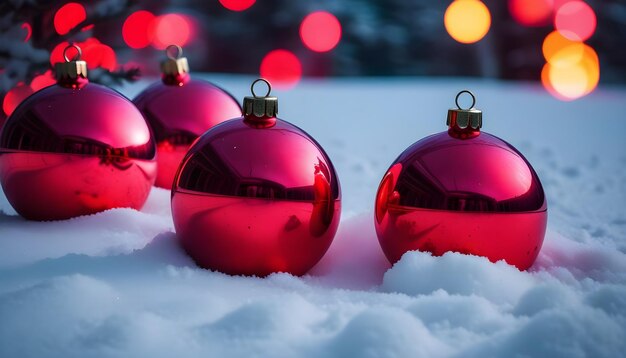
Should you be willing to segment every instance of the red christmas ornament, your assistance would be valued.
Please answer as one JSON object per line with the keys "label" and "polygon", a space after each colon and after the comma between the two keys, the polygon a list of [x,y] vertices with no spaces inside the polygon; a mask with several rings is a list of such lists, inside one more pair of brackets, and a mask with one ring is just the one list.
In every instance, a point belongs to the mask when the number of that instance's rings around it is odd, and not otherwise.
{"label": "red christmas ornament", "polygon": [[[175,173],[190,145],[196,138],[210,128],[226,120],[241,116],[241,107],[235,98],[224,90],[208,82],[190,78],[187,59],[182,57],[182,48],[172,45],[165,50],[169,60],[162,62],[162,81],[154,84],[147,88],[134,99],[134,103],[144,115],[153,130],[157,143],[157,160],[158,164],[156,186],[171,189]],[[178,51],[175,56],[170,53],[174,50]]]}
{"label": "red christmas ornament", "polygon": [[534,262],[542,245],[547,223],[547,206],[543,188],[535,171],[521,153],[508,143],[492,135],[480,131],[482,124],[482,112],[474,108],[462,109],[458,106],[458,96],[463,93],[469,93],[475,102],[474,96],[468,91],[462,91],[457,96],[457,108],[448,110],[448,131],[433,135],[416,142],[401,154],[391,166],[381,181],[375,202],[375,225],[380,244],[389,261],[394,264],[408,250],[428,251],[437,256],[449,251],[484,256],[493,262],[502,260],[523,270],[529,268]]}
{"label": "red christmas ornament", "polygon": [[176,175],[172,192],[172,212],[177,235],[183,247],[200,266],[225,273],[264,276],[274,272],[286,272],[296,275],[303,275],[320,260],[330,245],[336,232],[340,215],[340,185],[331,161],[316,141],[298,127],[277,118],[277,97],[269,97],[270,89],[264,97],[244,97],[244,116],[226,122],[207,131],[191,147]]}
{"label": "red christmas ornament", "polygon": [[87,63],[80,60],[80,49],[73,45],[66,48],[74,47],[79,51],[78,60],[70,61],[64,53],[66,62],[56,64],[57,84],[45,88],[35,93],[22,102],[7,120],[0,136],[0,181],[8,200],[18,213],[27,219],[38,220],[56,220],[94,213],[116,207],[141,208],[146,200],[156,175],[155,144],[149,128],[142,115],[129,100],[114,90],[89,82],[87,78]]}

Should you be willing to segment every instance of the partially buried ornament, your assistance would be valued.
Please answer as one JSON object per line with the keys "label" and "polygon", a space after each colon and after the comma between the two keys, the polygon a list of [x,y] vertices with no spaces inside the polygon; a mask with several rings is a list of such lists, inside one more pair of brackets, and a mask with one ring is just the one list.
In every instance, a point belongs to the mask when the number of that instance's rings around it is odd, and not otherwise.
{"label": "partially buried ornament", "polygon": [[177,235],[182,246],[201,267],[232,274],[264,276],[274,272],[286,272],[298,275],[304,274],[318,262],[330,246],[338,226],[340,214],[340,185],[331,161],[317,142],[301,129],[276,117],[277,109],[277,97],[270,97],[269,83],[262,78],[253,82],[264,81],[268,86],[268,93],[263,97],[257,96],[252,88],[253,97],[244,97],[244,115],[216,126],[205,133],[191,147],[176,175],[172,192],[172,212]]}
{"label": "partially buried ornament", "polygon": [[[18,213],[27,219],[40,220],[56,220],[94,213],[112,208],[125,207],[140,209],[146,200],[156,175],[155,144],[149,128],[142,115],[130,101],[114,90],[88,82],[86,62],[80,60],[80,49],[74,44],[64,50],[65,63],[56,63],[57,84],[40,90],[23,101],[9,117],[0,135],[0,182],[8,200]],[[78,51],[77,59],[70,61],[66,52],[73,47]]]}
{"label": "partially buried ornament", "polygon": [[449,251],[484,256],[493,262],[502,260],[523,270],[529,268],[535,260],[542,245],[547,224],[547,206],[543,188],[535,171],[521,153],[508,143],[492,135],[480,131],[482,124],[482,113],[471,105],[470,109],[462,109],[458,104],[458,97],[463,93],[469,93],[475,103],[474,95],[467,91],[462,91],[456,96],[457,108],[448,110],[448,131],[429,136],[413,144],[396,159],[383,178],[379,187],[375,204],[375,227],[382,249],[391,263],[398,261],[404,253],[410,250],[428,251],[437,256]]}
{"label": "partially buried ornament", "polygon": [[162,81],[153,84],[143,91],[134,99],[134,103],[144,115],[153,130],[157,143],[157,158],[158,164],[156,186],[170,189],[176,172],[191,143],[200,135],[210,128],[226,120],[241,116],[241,108],[236,99],[224,90],[210,82],[190,78],[187,59],[182,56],[182,48],[172,44],[166,50],[167,59],[161,64],[162,76]]}

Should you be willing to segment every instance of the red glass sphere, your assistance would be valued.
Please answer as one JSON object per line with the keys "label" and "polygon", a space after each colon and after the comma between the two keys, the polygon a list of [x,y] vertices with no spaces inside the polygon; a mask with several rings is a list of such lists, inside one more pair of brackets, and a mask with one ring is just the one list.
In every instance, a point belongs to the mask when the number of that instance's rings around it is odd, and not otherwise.
{"label": "red glass sphere", "polygon": [[503,260],[523,270],[529,268],[536,258],[543,242],[547,221],[547,206],[543,188],[535,171],[521,153],[508,143],[494,136],[469,127],[460,129],[453,120],[449,131],[429,136],[413,144],[398,157],[384,176],[378,190],[375,206],[375,227],[382,248],[390,263],[398,261],[405,252],[412,250],[428,251],[437,256],[449,251],[484,256],[493,261]]}
{"label": "red glass sphere", "polygon": [[157,144],[157,157],[158,165],[155,185],[162,188],[171,189],[175,173],[190,145],[196,138],[210,128],[226,120],[241,116],[242,112],[239,104],[234,97],[219,87],[206,81],[191,79],[188,74],[172,76],[164,76],[163,81],[155,83],[140,93],[133,101],[148,121],[154,133]]}
{"label": "red glass sphere", "polygon": [[27,219],[38,220],[56,220],[94,213],[112,208],[125,207],[140,209],[146,200],[156,175],[155,144],[149,128],[142,115],[129,100],[114,90],[82,80],[71,83],[65,82],[45,88],[35,93],[22,102],[7,120],[0,135],[0,182],[8,200],[18,213]]}
{"label": "red glass sphere", "polygon": [[257,118],[246,116],[225,122],[209,130],[194,143],[177,173],[172,191],[172,212],[177,235],[183,247],[199,266],[225,273],[264,276],[274,272],[286,272],[296,275],[303,275],[318,262],[330,246],[338,226],[340,214],[340,185],[331,161],[321,147],[310,136],[295,126],[274,117]]}

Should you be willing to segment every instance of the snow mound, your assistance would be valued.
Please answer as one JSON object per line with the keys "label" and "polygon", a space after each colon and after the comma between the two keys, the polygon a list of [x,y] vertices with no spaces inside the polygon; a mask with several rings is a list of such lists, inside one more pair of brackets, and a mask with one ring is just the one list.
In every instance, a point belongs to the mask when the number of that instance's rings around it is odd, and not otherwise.
{"label": "snow mound", "polygon": [[[115,209],[94,215],[56,222],[29,222],[17,216],[4,196],[0,194],[0,357],[393,357],[621,357],[626,349],[626,181],[626,122],[621,117],[626,111],[625,88],[600,89],[580,100],[564,104],[547,96],[540,87],[477,81],[401,79],[387,80],[347,79],[303,82],[292,92],[279,92],[282,115],[314,136],[333,160],[342,183],[342,220],[335,240],[321,262],[304,278],[278,273],[265,278],[231,276],[198,268],[178,245],[170,213],[169,192],[154,187],[143,210]],[[389,164],[406,147],[423,136],[443,130],[446,112],[459,89],[472,87],[485,114],[484,129],[507,140],[520,149],[537,170],[548,197],[549,221],[545,243],[533,268],[523,273],[503,262],[493,263],[483,258],[450,252],[438,258],[426,253],[408,252],[391,268],[378,245],[371,212],[378,183]],[[217,77],[217,82],[241,97],[249,92],[250,77]],[[306,111],[311,98],[328,105],[328,112]],[[424,102],[418,113],[407,113],[405,103]],[[140,91],[145,81],[123,91],[129,96]],[[532,109],[533,117],[526,111],[510,111],[521,103]],[[354,117],[354,102],[357,98],[364,116]]]}

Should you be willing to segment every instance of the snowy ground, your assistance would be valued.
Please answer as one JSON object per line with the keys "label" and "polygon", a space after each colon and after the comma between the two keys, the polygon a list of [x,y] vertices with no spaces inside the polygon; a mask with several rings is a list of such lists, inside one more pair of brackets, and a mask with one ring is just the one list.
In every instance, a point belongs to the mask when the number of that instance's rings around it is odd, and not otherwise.
{"label": "snowy ground", "polygon": [[[177,246],[170,216],[168,191],[154,188],[143,211],[120,209],[60,222],[28,222],[17,216],[0,193],[0,357],[212,357],[493,357],[516,356],[575,357],[619,357],[626,351],[626,149],[626,88],[603,88],[576,102],[566,103],[550,98],[538,85],[465,80],[347,79],[327,81],[306,81],[290,92],[278,93],[282,118],[295,123],[320,141],[334,162],[342,183],[344,209],[339,231],[326,257],[304,278],[278,273],[267,278],[233,277],[197,268]],[[538,171],[549,199],[549,227],[540,257],[528,273],[502,263],[493,264],[479,257],[450,254],[437,258],[418,252],[409,253],[391,269],[380,250],[373,228],[373,201],[378,182],[392,160],[411,143],[429,134],[444,130],[446,113],[459,89],[471,88],[478,97],[477,107],[484,111],[484,130],[506,139],[521,150]],[[250,77],[209,76],[239,97],[247,94]],[[144,83],[121,90],[131,98],[144,87]]]}

